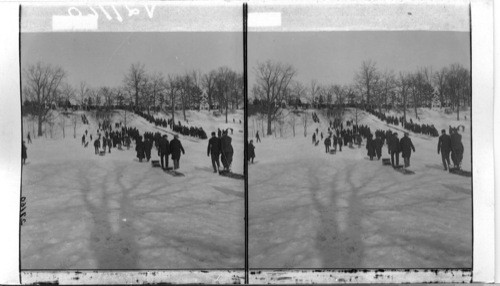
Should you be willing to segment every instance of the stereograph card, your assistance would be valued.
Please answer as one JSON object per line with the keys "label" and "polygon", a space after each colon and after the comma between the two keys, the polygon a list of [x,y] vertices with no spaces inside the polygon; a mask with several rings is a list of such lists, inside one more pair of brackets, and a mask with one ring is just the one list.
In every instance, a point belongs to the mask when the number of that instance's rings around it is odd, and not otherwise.
{"label": "stereograph card", "polygon": [[0,4],[2,47],[0,73],[2,139],[0,143],[3,235],[0,281],[7,284],[158,284],[162,283],[193,284],[429,283],[490,283],[495,281],[494,118],[493,1],[482,0],[400,1],[277,1],[9,2]]}

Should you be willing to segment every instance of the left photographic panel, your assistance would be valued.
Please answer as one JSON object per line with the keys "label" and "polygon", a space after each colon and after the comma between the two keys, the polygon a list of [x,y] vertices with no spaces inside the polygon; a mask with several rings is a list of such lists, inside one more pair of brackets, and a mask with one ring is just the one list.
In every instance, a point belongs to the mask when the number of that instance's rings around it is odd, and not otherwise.
{"label": "left photographic panel", "polygon": [[[73,6],[63,5],[42,6],[28,5],[21,7],[20,50],[23,152],[22,183],[22,198],[27,207],[21,228],[21,270],[204,270],[243,270],[245,253],[244,206],[244,191],[243,36],[243,12],[241,5],[219,4],[193,4],[92,5]],[[211,282],[202,279],[173,282]],[[230,279],[238,279],[240,271]]]}

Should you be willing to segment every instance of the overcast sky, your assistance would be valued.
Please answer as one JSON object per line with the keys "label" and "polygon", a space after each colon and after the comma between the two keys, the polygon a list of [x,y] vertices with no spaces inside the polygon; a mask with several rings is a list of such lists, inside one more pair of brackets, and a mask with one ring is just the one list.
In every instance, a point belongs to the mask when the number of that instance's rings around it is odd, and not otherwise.
{"label": "overcast sky", "polygon": [[470,70],[470,36],[469,32],[385,31],[350,31],[345,32],[253,32],[248,34],[248,44],[249,83],[251,87],[255,77],[254,69],[258,61],[262,62],[268,59],[290,64],[296,69],[297,73],[296,79],[302,82],[307,86],[312,79],[316,79],[320,83],[328,84],[332,83],[347,84],[352,83],[354,75],[359,69],[364,60],[374,60],[378,69],[383,71],[386,69],[396,71],[413,71],[420,67],[431,67],[434,71],[454,63],[459,63]]}
{"label": "overcast sky", "polygon": [[[85,33],[22,33],[21,52],[22,67],[40,61],[63,67],[68,73],[68,82],[76,87],[81,81],[85,81],[93,87],[121,85],[124,75],[132,63],[140,62],[145,64],[147,71],[160,71],[166,74],[181,74],[188,70],[197,69],[204,72],[223,66],[227,66],[239,72],[243,71],[242,33],[234,32],[216,32],[108,33],[89,32]],[[350,32],[249,32],[248,37],[248,51],[249,83],[250,91],[255,77],[254,68],[258,61],[272,60],[290,64],[297,70],[297,79],[307,85],[313,79],[325,84],[336,83],[349,85],[364,60],[374,60],[379,70],[413,71],[420,67],[431,67],[434,71],[454,63],[459,63],[468,68],[470,64],[470,40],[468,32],[434,32],[412,31],[405,32],[387,31],[382,32],[370,31],[365,32],[354,31]]]}
{"label": "overcast sky", "polygon": [[125,74],[132,63],[142,62],[148,72],[157,71],[166,74],[181,74],[187,71],[194,69],[206,72],[221,66],[227,66],[238,72],[243,72],[243,66],[242,33],[232,32],[177,32],[147,33],[143,32],[119,33],[79,32],[81,33],[22,33],[21,38],[21,62],[23,69],[28,65],[39,61],[62,67],[68,73],[67,82],[77,87],[81,81],[85,81],[93,87],[108,86],[112,87],[121,85]]}

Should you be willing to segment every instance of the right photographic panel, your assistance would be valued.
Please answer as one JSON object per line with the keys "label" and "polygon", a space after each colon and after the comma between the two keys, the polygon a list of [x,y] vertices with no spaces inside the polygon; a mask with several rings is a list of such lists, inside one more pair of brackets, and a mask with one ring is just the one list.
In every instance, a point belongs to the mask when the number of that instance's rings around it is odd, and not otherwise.
{"label": "right photographic panel", "polygon": [[472,269],[472,144],[471,37],[468,5],[429,6],[381,5],[318,7],[309,10],[302,7],[254,7],[250,5],[248,41],[248,130],[249,270],[276,269]]}

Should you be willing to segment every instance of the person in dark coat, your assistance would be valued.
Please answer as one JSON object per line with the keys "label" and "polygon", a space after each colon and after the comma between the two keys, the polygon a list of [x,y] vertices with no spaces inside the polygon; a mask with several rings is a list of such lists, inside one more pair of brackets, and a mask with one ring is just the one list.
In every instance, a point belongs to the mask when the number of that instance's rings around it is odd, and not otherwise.
{"label": "person in dark coat", "polygon": [[389,138],[389,152],[391,156],[391,165],[394,167],[399,166],[399,160],[400,146],[399,142],[398,133],[393,133]]}
{"label": "person in dark coat", "polygon": [[256,138],[256,143],[261,142],[260,136],[259,135],[259,131],[257,131],[255,136]]}
{"label": "person in dark coat", "polygon": [[109,136],[107,139],[108,149],[108,153],[112,152],[111,151],[112,144],[112,140]]}
{"label": "person in dark coat", "polygon": [[214,171],[214,174],[218,172],[220,168],[220,159],[219,161],[221,150],[221,139],[217,137],[215,132],[211,132],[211,137],[208,142],[207,152],[207,156],[211,156],[211,160]]}
{"label": "person in dark coat", "polygon": [[81,142],[83,146],[85,143],[85,133],[82,137],[82,141]]}
{"label": "person in dark coat", "polygon": [[159,140],[159,144],[158,148],[160,159],[162,169],[167,169],[169,164],[169,160],[168,157],[170,148],[169,144],[168,137],[167,135],[163,135],[161,139]]}
{"label": "person in dark coat", "polygon": [[326,137],[326,139],[324,141],[326,153],[329,153],[330,145],[331,145],[331,141],[330,137]]}
{"label": "person in dark coat", "polygon": [[337,141],[337,142],[339,146],[339,150],[341,153],[343,144],[343,140],[342,136],[338,136]]}
{"label": "person in dark coat", "polygon": [[250,142],[248,146],[248,160],[251,161],[252,165],[254,163],[255,153],[255,146],[253,144],[253,140],[250,140]]}
{"label": "person in dark coat", "polygon": [[437,153],[440,154],[441,152],[441,156],[443,165],[445,171],[449,169],[450,167],[450,162],[451,142],[451,138],[448,134],[447,136],[445,129],[442,129],[442,134],[439,138],[437,149]]}
{"label": "person in dark coat", "polygon": [[151,139],[146,137],[144,143],[144,150],[147,161],[148,163],[151,157],[151,152],[153,144],[151,140],[149,140]]}
{"label": "person in dark coat", "polygon": [[233,152],[233,148],[231,142],[232,142],[232,138],[228,135],[226,130],[222,135],[221,140],[222,161],[224,168],[225,171],[230,171],[230,169],[232,162]]}
{"label": "person in dark coat", "polygon": [[31,144],[32,142],[30,134],[30,132],[28,132],[27,136],[28,144]]}
{"label": "person in dark coat", "polygon": [[336,135],[334,133],[333,138],[333,147],[336,152],[337,149],[337,143],[338,139]]}
{"label": "person in dark coat", "polygon": [[414,153],[415,152],[415,148],[411,140],[408,135],[410,134],[406,131],[405,134],[403,138],[401,138],[400,143],[400,147],[404,161],[404,167],[406,168],[410,166],[410,160],[412,149]]}
{"label": "person in dark coat", "polygon": [[453,128],[452,131],[453,132],[450,137],[451,137],[451,154],[452,160],[454,164],[454,167],[459,169],[461,168],[461,164],[463,157],[464,148],[462,142],[462,137],[458,132],[456,128]]}
{"label": "person in dark coat", "polygon": [[25,142],[23,139],[22,144],[22,164],[24,165],[26,163],[27,155],[27,148],[25,144]]}
{"label": "person in dark coat", "polygon": [[106,138],[104,137],[102,137],[102,142],[103,140],[102,144],[104,151],[106,151],[107,143],[108,142]]}
{"label": "person in dark coat", "polygon": [[139,163],[140,161],[141,163],[145,156],[145,148],[144,143],[142,140],[142,136],[139,136],[136,141],[136,147],[135,149],[137,153],[137,158],[139,159]]}
{"label": "person in dark coat", "polygon": [[380,160],[382,153],[382,149],[383,145],[382,138],[381,140],[380,135],[376,135],[376,137],[373,142],[374,144],[376,155],[378,160]]}
{"label": "person in dark coat", "polygon": [[370,158],[370,160],[373,160],[373,158],[376,154],[375,147],[375,143],[373,139],[373,135],[371,134],[370,134],[367,139],[366,148],[368,150],[367,154]]}
{"label": "person in dark coat", "polygon": [[178,169],[179,167],[179,163],[181,155],[181,151],[183,155],[184,153],[185,155],[185,151],[181,143],[178,139],[178,134],[174,135],[174,139],[170,142],[170,149],[171,157],[174,163],[174,170]]}
{"label": "person in dark coat", "polygon": [[94,142],[95,152],[95,154],[99,154],[100,142],[99,138],[98,140],[97,138]]}

